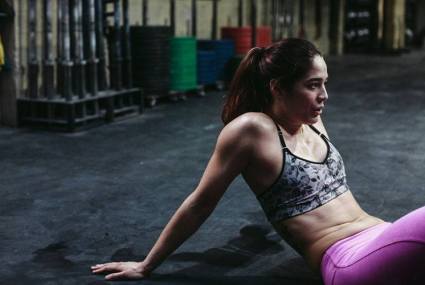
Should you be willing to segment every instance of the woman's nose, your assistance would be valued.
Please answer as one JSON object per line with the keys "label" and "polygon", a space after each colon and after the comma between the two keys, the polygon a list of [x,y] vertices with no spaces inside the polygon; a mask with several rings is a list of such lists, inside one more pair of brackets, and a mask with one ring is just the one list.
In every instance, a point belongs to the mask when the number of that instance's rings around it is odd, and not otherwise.
{"label": "woman's nose", "polygon": [[323,86],[321,91],[319,95],[320,102],[321,101],[326,101],[328,98],[328,94],[325,86]]}

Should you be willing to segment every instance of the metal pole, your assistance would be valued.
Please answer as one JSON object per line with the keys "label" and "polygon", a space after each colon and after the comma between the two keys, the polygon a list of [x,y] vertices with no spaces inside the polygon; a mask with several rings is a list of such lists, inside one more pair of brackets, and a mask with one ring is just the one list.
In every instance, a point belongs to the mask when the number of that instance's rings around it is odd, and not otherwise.
{"label": "metal pole", "polygon": [[293,26],[294,20],[294,1],[292,0],[289,1],[289,4],[287,9],[285,9],[285,24],[287,28],[288,32],[288,37],[293,37],[294,30]]}
{"label": "metal pole", "polygon": [[62,85],[63,83],[62,75],[63,75],[62,65],[61,63],[63,59],[62,58],[63,43],[62,34],[62,30],[61,26],[62,22],[62,0],[58,0],[56,1],[57,9],[57,52],[56,64],[57,62],[56,74],[57,78],[56,79],[56,84],[57,92],[60,93],[63,89]]}
{"label": "metal pole", "polygon": [[37,36],[36,29],[37,25],[36,8],[36,0],[30,0],[28,4],[28,60],[27,58],[28,64],[28,94],[30,98],[38,98],[38,80],[39,70],[37,52]]}
{"label": "metal pole", "polygon": [[256,45],[256,37],[257,33],[256,31],[257,13],[257,5],[256,0],[251,0],[251,26],[252,34],[251,43],[252,47],[255,47]]}
{"label": "metal pole", "polygon": [[85,67],[86,63],[84,59],[83,48],[82,20],[82,0],[73,0],[72,14],[73,16],[73,24],[72,43],[74,54],[74,66],[73,73],[74,93],[78,94],[79,98],[83,98],[86,96],[85,75]]}
{"label": "metal pole", "polygon": [[173,37],[175,34],[175,3],[176,5],[175,0],[170,0],[170,19],[171,33]]}
{"label": "metal pole", "polygon": [[238,2],[238,26],[241,27],[243,26],[243,2],[244,1],[240,0]]}
{"label": "metal pole", "polygon": [[107,88],[106,67],[105,51],[104,36],[104,26],[103,17],[104,11],[103,0],[95,0],[95,10],[96,22],[95,26],[96,32],[96,52],[98,60],[98,86],[99,90],[104,90]]}
{"label": "metal pole", "polygon": [[60,64],[62,72],[61,78],[62,82],[62,88],[61,93],[64,98],[68,101],[72,101],[72,87],[71,83],[72,77],[72,70],[73,62],[71,61],[70,38],[69,13],[69,0],[59,0],[61,11],[61,21],[60,25],[61,33],[61,45],[62,49],[60,52],[60,56],[61,60]]}
{"label": "metal pole", "polygon": [[87,55],[88,81],[89,79],[88,86],[89,91],[93,97],[94,96],[97,95],[98,91],[98,69],[97,69],[99,61],[96,56],[96,43],[95,10],[95,4],[94,0],[86,0],[88,5],[87,7],[88,9],[88,39],[89,45],[87,51]]}
{"label": "metal pole", "polygon": [[147,0],[143,0],[142,5],[142,16],[143,14],[142,24],[143,26],[147,26],[148,24],[148,2]]}
{"label": "metal pole", "polygon": [[111,62],[112,67],[111,80],[112,85],[113,89],[120,90],[122,87],[122,65],[121,67],[122,61],[121,41],[120,20],[120,9],[119,0],[114,0],[114,31],[113,50],[113,54]]}
{"label": "metal pole", "polygon": [[52,28],[51,21],[52,15],[51,4],[51,0],[43,0],[43,36],[44,34],[43,42],[43,59],[44,57],[43,66],[43,90],[45,95],[48,99],[52,99],[54,95],[54,63],[52,51]]}
{"label": "metal pole", "polygon": [[286,24],[287,10],[286,8],[287,4],[284,0],[280,0],[278,3],[277,12],[276,10],[276,15],[278,27],[277,39],[281,40],[284,36],[284,35],[286,28]]}
{"label": "metal pole", "polygon": [[[25,73],[24,56],[23,58],[24,48],[23,50],[24,42],[24,33],[19,33],[19,38],[18,36],[19,42],[19,93],[23,95],[23,91],[24,85],[23,87]],[[23,5],[24,1],[23,0],[19,0],[18,13],[19,29],[23,31],[24,24],[23,9]]]}
{"label": "metal pole", "polygon": [[124,48],[123,46],[124,54],[124,75],[125,85],[127,88],[131,88],[133,84],[132,79],[132,65],[131,67],[132,61],[131,51],[130,38],[130,30],[129,19],[128,4],[128,0],[122,0],[123,12],[123,26],[124,38],[123,42]]}
{"label": "metal pole", "polygon": [[191,5],[192,3],[192,10],[191,8],[192,13],[191,18],[192,22],[191,20],[192,27],[191,29],[192,31],[192,36],[195,37],[196,37],[197,33],[197,7],[196,0],[192,0]]}
{"label": "metal pole", "polygon": [[213,0],[212,6],[213,4],[212,15],[212,34],[211,36],[212,40],[216,40],[217,38],[217,18],[218,2],[217,0]]}

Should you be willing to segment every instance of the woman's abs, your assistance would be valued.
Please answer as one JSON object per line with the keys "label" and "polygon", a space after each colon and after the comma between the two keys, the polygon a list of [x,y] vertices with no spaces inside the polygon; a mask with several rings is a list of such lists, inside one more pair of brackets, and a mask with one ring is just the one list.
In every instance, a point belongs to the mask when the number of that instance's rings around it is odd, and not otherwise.
{"label": "woman's abs", "polygon": [[384,222],[383,220],[369,215],[361,209],[349,190],[335,199],[311,211],[301,215],[275,223],[274,226],[277,232],[298,252],[302,255],[313,270],[319,270],[322,257],[327,248],[336,242],[370,227]]}

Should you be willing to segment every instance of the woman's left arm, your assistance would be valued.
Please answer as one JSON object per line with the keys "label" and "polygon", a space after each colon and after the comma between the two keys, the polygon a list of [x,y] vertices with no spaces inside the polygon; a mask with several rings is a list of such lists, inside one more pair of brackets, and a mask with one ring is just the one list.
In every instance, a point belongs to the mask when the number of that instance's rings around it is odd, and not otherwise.
{"label": "woman's left arm", "polygon": [[252,151],[252,145],[257,140],[250,135],[250,125],[235,119],[236,123],[231,123],[224,128],[219,137],[213,154],[206,168],[199,184],[193,192],[189,195],[178,209],[166,226],[146,258],[141,262],[116,262],[96,265],[92,267],[93,273],[110,273],[105,277],[110,280],[123,279],[137,279],[147,277],[157,267],[176,249],[196,231],[212,212],[229,185],[234,179],[248,165]]}

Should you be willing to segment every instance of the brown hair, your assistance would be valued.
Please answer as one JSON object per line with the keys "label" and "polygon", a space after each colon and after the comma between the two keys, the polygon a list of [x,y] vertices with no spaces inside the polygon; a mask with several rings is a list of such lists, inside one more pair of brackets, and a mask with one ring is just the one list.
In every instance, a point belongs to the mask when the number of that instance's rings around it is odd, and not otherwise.
{"label": "brown hair", "polygon": [[222,113],[222,121],[226,124],[243,113],[250,112],[261,112],[272,103],[272,95],[270,91],[270,81],[273,79],[277,80],[277,87],[283,90],[291,91],[296,81],[306,75],[311,66],[314,57],[321,54],[317,48],[310,42],[302,39],[292,38],[288,38],[275,43],[265,48],[256,47],[250,50],[241,62],[230,85],[229,93],[226,97]]}

